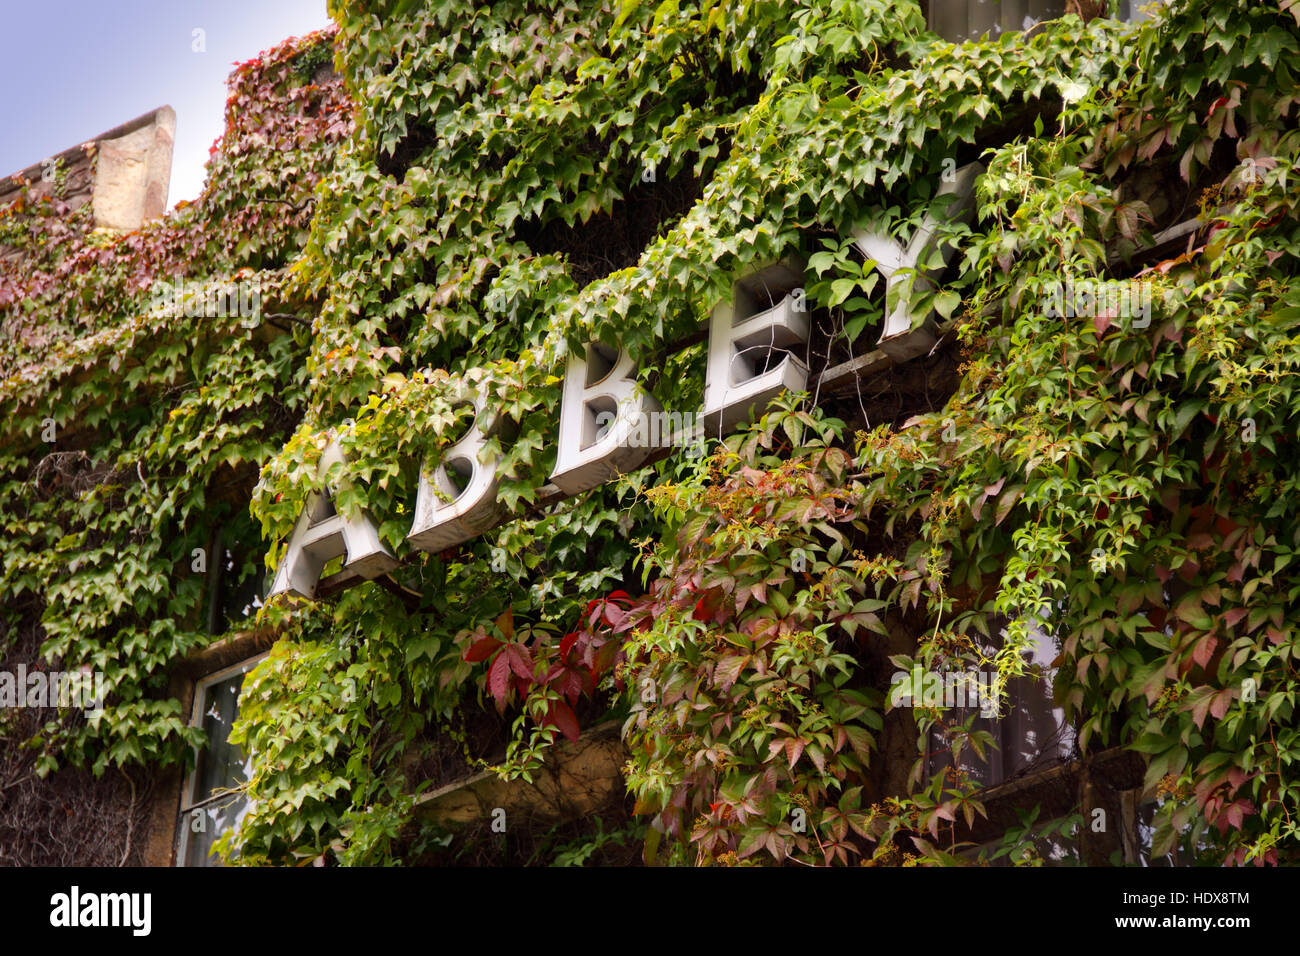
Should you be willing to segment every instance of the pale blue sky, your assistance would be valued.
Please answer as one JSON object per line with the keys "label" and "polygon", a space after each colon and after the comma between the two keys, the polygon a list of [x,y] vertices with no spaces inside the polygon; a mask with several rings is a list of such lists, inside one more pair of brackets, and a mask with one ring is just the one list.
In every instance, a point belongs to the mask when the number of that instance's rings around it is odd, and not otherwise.
{"label": "pale blue sky", "polygon": [[[325,0],[39,0],[35,3],[5,0],[0,32],[0,176],[6,176],[165,104],[177,112],[177,131],[169,204],[198,197],[210,146],[222,131],[227,77],[236,61],[247,60],[289,36],[305,34],[329,25]],[[206,53],[193,52],[193,29],[205,30]]]}

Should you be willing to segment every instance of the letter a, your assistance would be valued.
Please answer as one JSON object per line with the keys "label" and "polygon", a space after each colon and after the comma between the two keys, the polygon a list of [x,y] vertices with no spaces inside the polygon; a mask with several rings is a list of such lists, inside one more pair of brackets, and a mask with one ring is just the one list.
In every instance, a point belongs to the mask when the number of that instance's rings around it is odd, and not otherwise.
{"label": "letter a", "polygon": [[[375,525],[367,516],[348,518],[334,508],[331,496],[320,491],[310,495],[289,542],[288,549],[278,569],[267,598],[286,591],[312,600],[325,565],[334,558],[345,557],[343,569],[367,579],[373,579],[397,566],[397,561],[380,540]],[[331,442],[321,457],[318,473],[320,484],[324,487],[329,468],[344,461],[338,442]],[[348,482],[340,482],[340,490],[347,490]]]}
{"label": "letter a", "polygon": [[68,894],[58,893],[51,897],[52,909],[50,919],[51,926],[60,927],[66,927],[70,926],[69,915],[70,904]]}

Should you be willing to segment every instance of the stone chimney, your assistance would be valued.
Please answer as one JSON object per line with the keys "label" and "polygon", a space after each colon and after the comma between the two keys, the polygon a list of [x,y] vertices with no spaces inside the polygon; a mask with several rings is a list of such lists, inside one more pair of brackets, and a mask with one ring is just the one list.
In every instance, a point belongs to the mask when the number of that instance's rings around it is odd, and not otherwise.
{"label": "stone chimney", "polygon": [[131,231],[166,213],[170,184],[176,117],[171,106],[164,106],[92,139],[0,180],[0,209],[16,198],[25,180],[33,185],[33,192],[38,195],[52,191],[52,185],[44,181],[44,171],[59,160],[66,169],[68,189],[65,200],[74,210],[91,201],[95,226],[122,231]]}

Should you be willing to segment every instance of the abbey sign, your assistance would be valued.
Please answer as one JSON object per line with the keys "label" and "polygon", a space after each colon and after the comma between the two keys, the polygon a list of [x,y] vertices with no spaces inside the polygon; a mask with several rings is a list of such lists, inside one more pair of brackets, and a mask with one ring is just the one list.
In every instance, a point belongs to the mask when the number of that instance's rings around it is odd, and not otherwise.
{"label": "abbey sign", "polygon": [[[732,301],[718,304],[710,318],[704,401],[701,417],[706,433],[719,434],[747,422],[783,390],[800,391],[806,386],[810,369],[791,350],[807,343],[809,335],[802,263],[786,260],[762,268],[734,283]],[[568,357],[563,385],[556,465],[550,480],[564,495],[575,495],[641,466],[658,450],[679,441],[681,427],[646,427],[668,417],[636,380],[635,358],[618,346],[596,343]],[[940,217],[952,222],[968,222],[974,211],[974,182],[984,167],[976,162],[946,174],[933,205],[905,247],[881,228],[859,231],[853,238],[858,249],[886,279],[886,314],[877,348],[899,363],[929,352],[934,342],[932,314],[913,315],[904,292],[910,274],[918,288],[936,283],[953,255],[952,245],[935,239]],[[437,553],[476,537],[504,519],[497,497],[496,459],[486,448],[497,419],[481,393],[461,396],[474,406],[475,418],[468,433],[447,450],[433,474],[421,474],[408,541],[415,549]],[[343,456],[336,441],[325,450],[319,463],[320,489],[311,494],[297,522],[267,597],[287,592],[312,600],[327,562],[343,557],[343,571],[357,580],[377,578],[399,565],[368,515],[346,516],[334,508],[323,477]]]}

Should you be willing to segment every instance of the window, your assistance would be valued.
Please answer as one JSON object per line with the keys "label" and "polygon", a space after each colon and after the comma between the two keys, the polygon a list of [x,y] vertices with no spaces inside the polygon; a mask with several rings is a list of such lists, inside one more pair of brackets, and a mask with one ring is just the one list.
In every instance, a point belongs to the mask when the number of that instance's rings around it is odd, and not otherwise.
{"label": "window", "polygon": [[1119,18],[1127,22],[1141,22],[1151,18],[1159,5],[1170,2],[1168,0],[1121,0],[1120,5]]}
{"label": "window", "polygon": [[986,35],[996,38],[1004,32],[1027,30],[1038,22],[1059,17],[1065,13],[1065,0],[930,0],[927,21],[930,29],[948,41],[959,43]]}
{"label": "window", "polygon": [[238,713],[238,698],[246,674],[263,658],[263,654],[205,677],[196,684],[191,725],[202,727],[208,736],[208,746],[198,754],[195,768],[184,785],[178,828],[177,864],[183,866],[215,866],[220,864],[210,854],[213,845],[222,834],[239,824],[247,810],[247,799],[241,792],[231,792],[249,780],[250,762],[238,746],[228,741],[230,729]]}
{"label": "window", "polygon": [[[962,748],[959,761],[961,768],[986,787],[997,785],[1017,775],[1057,763],[1073,754],[1076,732],[1065,720],[1063,709],[1056,706],[1053,699],[1054,661],[1059,653],[1057,640],[1035,627],[1029,672],[1026,676],[1009,680],[1007,686],[1007,703],[1002,705],[1002,716],[984,716],[978,706],[947,708],[944,717],[947,724],[959,726],[973,716],[972,730],[991,733],[995,745],[982,760],[969,746]],[[951,742],[947,733],[937,727],[930,730],[927,766],[931,775],[952,765]],[[991,656],[995,648],[984,647],[983,654]]]}
{"label": "window", "polygon": [[[267,582],[261,569],[262,554],[259,536],[249,525],[250,519],[226,519],[214,531],[205,550],[207,565],[207,628],[209,633],[215,635],[243,626],[262,604],[261,595],[265,593]],[[247,541],[257,542],[250,546]]]}
{"label": "window", "polygon": [[[1063,16],[1067,11],[1067,0],[930,0],[927,12],[927,23],[930,29],[946,40],[957,43],[988,36],[995,39],[1005,32],[1028,30],[1038,23]],[[1091,0],[1073,8],[1077,12],[1081,9],[1090,14],[1106,14],[1109,9],[1122,21],[1139,22],[1150,18],[1151,12],[1169,0],[1121,0],[1109,6],[1101,0]]]}
{"label": "window", "polygon": [[[1194,865],[1214,850],[1210,840],[1209,825],[1202,819],[1195,819],[1181,830],[1175,837],[1164,854],[1156,855],[1152,852],[1156,841],[1158,824],[1156,814],[1168,797],[1157,796],[1153,799],[1139,802],[1137,809],[1137,823],[1140,865],[1153,868],[1162,868]],[[1140,791],[1135,791],[1135,796],[1140,797]]]}

